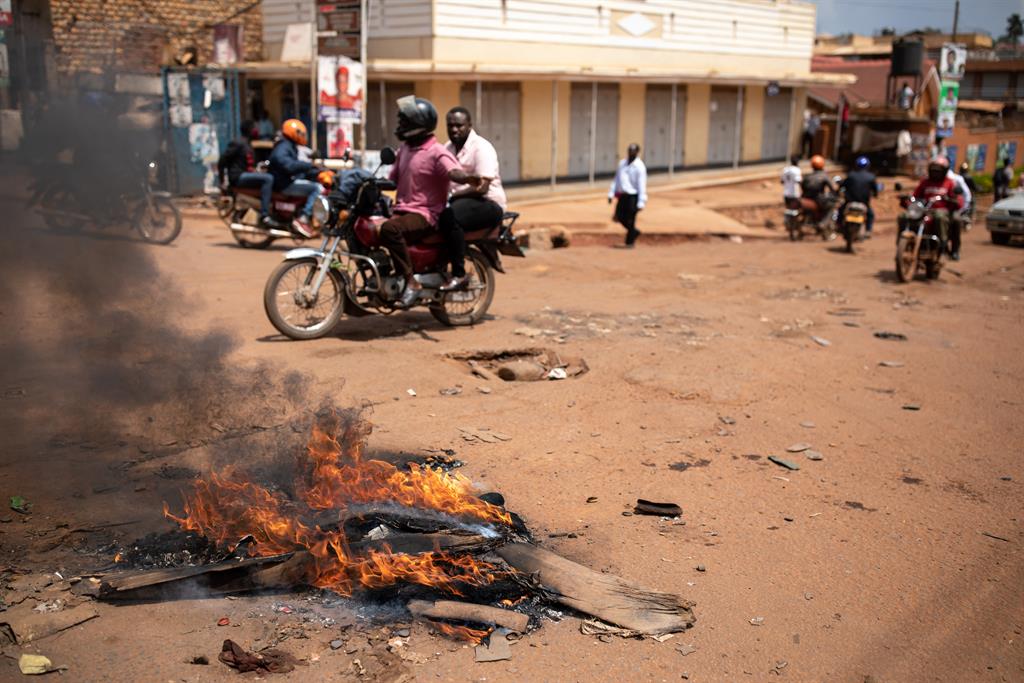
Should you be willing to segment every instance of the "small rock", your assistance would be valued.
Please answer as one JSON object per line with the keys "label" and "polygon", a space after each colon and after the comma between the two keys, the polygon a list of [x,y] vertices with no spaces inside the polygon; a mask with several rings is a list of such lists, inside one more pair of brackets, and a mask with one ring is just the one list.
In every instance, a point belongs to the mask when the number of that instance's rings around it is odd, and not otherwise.
{"label": "small rock", "polygon": [[460,394],[462,391],[461,387],[457,387],[444,388],[439,390],[439,393],[444,396],[452,396]]}
{"label": "small rock", "polygon": [[921,411],[921,406],[917,404],[906,404],[902,406],[902,410],[913,411]]}
{"label": "small rock", "polygon": [[904,367],[904,363],[900,361],[894,361],[884,360],[879,362],[879,366],[889,368],[900,368]]}
{"label": "small rock", "polygon": [[780,458],[776,456],[768,456],[768,460],[787,469],[795,471],[800,469],[800,465],[791,461]]}
{"label": "small rock", "polygon": [[188,662],[193,665],[209,665],[209,659],[204,655],[193,656]]}
{"label": "small rock", "polygon": [[586,503],[594,503],[598,501],[598,498],[595,496],[590,496],[586,499]]}
{"label": "small rock", "polygon": [[819,461],[823,460],[823,455],[819,452],[812,450],[807,450],[805,453],[806,458],[813,461]]}
{"label": "small rock", "polygon": [[813,599],[813,594],[809,592],[805,592],[804,595],[805,600],[809,600],[808,601]]}
{"label": "small rock", "polygon": [[804,421],[800,423],[800,426],[804,428],[812,429],[816,427],[815,423],[811,421]]}
{"label": "small rock", "polygon": [[821,337],[815,336],[811,336],[811,339],[820,346],[827,347],[831,346],[831,342],[828,340]]}
{"label": "small rock", "polygon": [[696,571],[701,572],[706,572],[706,566],[703,564],[698,564],[696,567]]}
{"label": "small rock", "polygon": [[[1010,476],[1001,476],[999,480],[1008,482],[1012,481],[1012,477]],[[2,520],[0,520],[0,521],[4,521]]]}
{"label": "small rock", "polygon": [[797,453],[805,451],[811,448],[810,444],[799,442],[801,443],[796,443],[786,448],[786,450],[791,453]]}
{"label": "small rock", "polygon": [[416,397],[417,393],[414,389],[410,388],[408,388],[406,393],[410,396],[412,397]]}
{"label": "small rock", "polygon": [[344,644],[343,640],[338,639],[330,641],[330,646],[332,650],[339,650]]}
{"label": "small rock", "polygon": [[750,620],[750,624],[754,626],[759,626],[763,625],[764,621],[764,617],[755,617],[751,619]]}
{"label": "small rock", "polygon": [[784,521],[789,522],[793,522],[794,520],[794,518],[790,516],[784,516]]}
{"label": "small rock", "polygon": [[698,650],[693,644],[680,644],[676,649],[682,656],[686,656]]}
{"label": "small rock", "polygon": [[490,387],[482,386],[478,387],[478,391],[482,394],[490,394],[492,393],[492,389]]}
{"label": "small rock", "polygon": [[724,424],[728,425],[732,425],[736,424],[736,420],[734,418],[727,416],[719,416],[719,420]]}
{"label": "small rock", "polygon": [[394,631],[394,635],[402,638],[409,637],[411,632],[409,628],[402,628]]}

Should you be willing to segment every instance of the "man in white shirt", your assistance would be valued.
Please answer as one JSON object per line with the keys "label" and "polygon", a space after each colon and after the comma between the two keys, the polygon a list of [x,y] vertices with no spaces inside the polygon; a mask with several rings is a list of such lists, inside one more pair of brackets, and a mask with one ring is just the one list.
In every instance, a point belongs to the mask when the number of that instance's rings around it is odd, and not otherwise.
{"label": "man in white shirt", "polygon": [[627,149],[628,158],[620,160],[616,174],[609,191],[608,199],[609,205],[615,197],[618,201],[612,218],[627,230],[624,248],[634,248],[636,239],[641,233],[635,228],[636,214],[645,207],[647,200],[647,173],[645,165],[639,157],[640,146],[633,142]]}
{"label": "man in white shirt", "polygon": [[465,271],[465,233],[495,227],[500,224],[508,202],[501,183],[498,157],[493,145],[473,130],[470,112],[463,107],[454,107],[445,115],[449,141],[445,146],[457,159],[466,173],[482,178],[481,185],[474,187],[452,183],[449,207],[440,215],[439,226],[445,236],[451,262],[452,278],[441,287],[441,291],[453,291],[463,289],[469,284]]}
{"label": "man in white shirt", "polygon": [[799,157],[796,155],[791,155],[790,160],[790,164],[784,167],[781,176],[781,184],[783,185],[784,203],[788,206],[794,200],[799,200],[801,193],[802,172],[799,166]]}
{"label": "man in white shirt", "polygon": [[971,191],[964,177],[950,168],[947,177],[953,180],[960,194],[963,198],[962,205],[963,209],[954,216],[950,216],[951,257],[953,261],[960,261],[961,236],[964,220],[964,214],[969,212],[973,198]]}

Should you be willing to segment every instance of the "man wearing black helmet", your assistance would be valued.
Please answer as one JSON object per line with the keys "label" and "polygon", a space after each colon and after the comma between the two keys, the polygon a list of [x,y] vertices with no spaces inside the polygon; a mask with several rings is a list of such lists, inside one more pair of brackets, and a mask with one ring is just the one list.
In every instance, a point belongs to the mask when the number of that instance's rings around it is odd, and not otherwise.
{"label": "man wearing black helmet", "polygon": [[389,250],[397,271],[405,278],[405,289],[397,304],[400,308],[412,307],[423,287],[415,279],[407,244],[422,239],[435,229],[440,214],[445,209],[451,181],[481,190],[482,178],[466,173],[453,154],[438,142],[433,133],[438,123],[437,109],[427,100],[411,96],[398,99],[398,124],[395,134],[402,143],[389,177],[397,184],[396,200],[393,217],[381,224],[380,241]]}
{"label": "man wearing black helmet", "polygon": [[844,190],[844,204],[840,212],[841,216],[845,211],[845,204],[851,202],[857,202],[865,204],[867,208],[864,239],[870,239],[875,216],[871,203],[872,197],[878,197],[878,185],[876,177],[869,169],[870,163],[866,156],[860,156],[855,160],[854,168],[842,182],[840,187]]}

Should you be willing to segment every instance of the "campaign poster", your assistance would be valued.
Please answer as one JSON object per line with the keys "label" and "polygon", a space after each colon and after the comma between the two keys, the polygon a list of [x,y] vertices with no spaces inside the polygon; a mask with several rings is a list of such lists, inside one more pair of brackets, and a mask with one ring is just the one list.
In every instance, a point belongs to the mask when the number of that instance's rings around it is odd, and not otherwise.
{"label": "campaign poster", "polygon": [[205,167],[204,192],[214,192],[218,189],[217,170],[217,163],[220,153],[217,135],[215,127],[209,123],[202,122],[189,125],[190,161],[201,164]]}
{"label": "campaign poster", "polygon": [[12,4],[11,0],[0,0],[0,27],[12,26],[13,20]]}
{"label": "campaign poster", "polygon": [[945,154],[950,164],[950,169],[957,169],[958,149],[958,145],[949,145],[945,147]]}
{"label": "campaign poster", "polygon": [[1017,141],[1005,141],[998,143],[997,160],[997,166],[999,161],[1004,161],[1010,166],[1016,166]]}
{"label": "campaign poster", "polygon": [[938,108],[936,136],[943,138],[952,136],[955,125],[956,113],[958,103],[959,81],[945,80],[941,82]]}
{"label": "campaign poster", "polygon": [[948,43],[943,45],[940,56],[940,78],[943,80],[958,80],[962,78],[964,73],[967,57],[967,51],[965,46],[961,44],[956,44]]}
{"label": "campaign poster", "polygon": [[328,139],[328,158],[340,158],[344,157],[346,152],[351,152],[353,148],[354,138],[354,122],[350,120],[342,120],[338,121],[329,121],[326,126]]}
{"label": "campaign poster", "polygon": [[363,118],[365,81],[363,64],[344,56],[323,56],[318,58],[318,81],[320,120],[329,122],[348,121],[361,124]]}

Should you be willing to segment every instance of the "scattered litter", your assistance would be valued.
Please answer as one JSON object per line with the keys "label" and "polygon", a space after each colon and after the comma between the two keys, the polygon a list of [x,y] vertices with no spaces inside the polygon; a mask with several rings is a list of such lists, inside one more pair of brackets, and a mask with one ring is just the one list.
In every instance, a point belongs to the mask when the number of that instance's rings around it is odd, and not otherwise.
{"label": "scattered litter", "polygon": [[828,314],[839,317],[856,317],[863,316],[865,312],[863,308],[844,307],[827,311]]}
{"label": "scattered litter", "polygon": [[904,367],[904,363],[900,361],[894,361],[884,360],[879,362],[879,366],[890,368],[900,368]]}
{"label": "scattered litter", "polygon": [[22,674],[29,675],[39,675],[49,673],[55,671],[63,671],[68,670],[68,666],[62,666],[54,667],[50,659],[45,656],[25,653],[19,657],[19,668]]}
{"label": "scattered litter", "polygon": [[478,392],[482,394],[490,394],[492,393],[492,389],[490,387],[482,386],[477,388]]}
{"label": "scattered litter", "polygon": [[569,378],[565,368],[558,367],[552,369],[548,372],[547,377],[552,380],[563,380]]}
{"label": "scattered litter", "polygon": [[230,625],[230,619],[227,617],[223,617],[217,621],[217,626],[221,626],[221,627]]}
{"label": "scattered litter", "polygon": [[824,455],[819,452],[812,450],[807,450],[805,453],[806,458],[813,461],[820,461],[824,459]]}
{"label": "scattered litter", "polygon": [[483,428],[476,429],[465,427],[458,427],[463,439],[470,442],[495,443],[509,441],[513,438],[509,435]]}
{"label": "scattered litter", "polygon": [[719,420],[724,424],[729,425],[735,425],[737,421],[733,418],[728,416],[719,416]]}
{"label": "scattered litter", "polygon": [[698,564],[696,567],[696,571],[701,572],[706,572],[706,566],[702,564]]}
{"label": "scattered litter", "polygon": [[447,396],[452,396],[457,395],[462,393],[461,387],[455,386],[457,387],[444,388],[439,390],[440,395]]}
{"label": "scattered litter", "polygon": [[852,321],[843,321],[843,325],[847,327],[854,328],[859,328],[860,324],[856,322]]}
{"label": "scattered litter", "polygon": [[902,410],[913,411],[921,411],[921,406],[917,404],[906,404],[902,406]]}
{"label": "scattered litter", "polygon": [[673,503],[662,503],[649,501],[642,499],[638,499],[633,511],[636,514],[650,515],[668,517],[677,517],[683,514],[682,508]]}
{"label": "scattered litter", "polygon": [[804,595],[805,600],[809,600],[808,601],[813,599],[813,594],[809,592],[805,592]]}
{"label": "scattered litter", "polygon": [[204,655],[193,656],[188,662],[193,665],[209,665],[209,659]]}
{"label": "scattered litter", "polygon": [[686,656],[698,650],[693,644],[680,644],[676,649],[682,656]]}
{"label": "scattered litter", "polygon": [[804,421],[800,423],[800,426],[804,428],[812,429],[816,427],[815,423],[811,421]]}
{"label": "scattered litter", "polygon": [[1011,540],[1003,537],[992,534],[988,532],[983,531],[980,533],[984,536],[997,540],[1009,543],[1011,542]]}
{"label": "scattered litter", "polygon": [[820,346],[827,347],[831,346],[831,342],[828,340],[821,337],[811,335],[811,339]]}
{"label": "scattered litter", "polygon": [[799,464],[776,456],[768,456],[768,460],[787,469],[795,471],[800,469]]}
{"label": "scattered litter", "polygon": [[270,673],[287,673],[293,671],[297,662],[295,658],[289,654],[275,648],[266,649],[257,654],[246,651],[233,641],[229,639],[223,642],[222,650],[218,658],[223,663],[232,668],[236,669],[241,673],[264,671]]}
{"label": "scattered litter", "polygon": [[405,392],[410,396],[413,397],[417,397],[417,393],[414,389],[410,388]]}
{"label": "scattered litter", "polygon": [[598,501],[598,498],[595,496],[590,496],[586,499],[585,503],[594,503]]}
{"label": "scattered litter", "polygon": [[730,235],[729,237],[729,241],[733,243],[739,244],[743,243],[743,239],[742,236],[738,235]]}
{"label": "scattered litter", "polygon": [[511,648],[509,642],[505,636],[510,632],[508,629],[500,628],[493,632],[485,642],[480,644],[475,647],[475,662],[490,662],[506,660],[510,660],[512,656]]}
{"label": "scattered litter", "polygon": [[12,496],[10,499],[10,509],[11,509],[22,514],[28,514],[32,504],[27,501],[27,500],[20,496]]}
{"label": "scattered litter", "polygon": [[750,624],[756,626],[762,626],[766,618],[762,617],[755,617],[750,620]]}
{"label": "scattered litter", "polygon": [[880,339],[896,341],[906,341],[907,339],[906,335],[899,333],[892,332],[886,331],[878,331],[874,333],[875,337]]}
{"label": "scattered litter", "polygon": [[534,338],[545,335],[545,331],[540,329],[527,327],[521,327],[513,330],[513,334],[523,336],[530,338]]}
{"label": "scattered litter", "polygon": [[789,481],[791,480],[786,477],[776,475],[771,478],[781,480],[785,482],[791,482]]}
{"label": "scattered litter", "polygon": [[801,442],[787,447],[787,451],[791,453],[797,453],[805,451],[811,448],[809,444]]}

